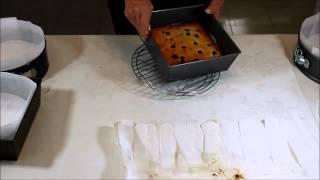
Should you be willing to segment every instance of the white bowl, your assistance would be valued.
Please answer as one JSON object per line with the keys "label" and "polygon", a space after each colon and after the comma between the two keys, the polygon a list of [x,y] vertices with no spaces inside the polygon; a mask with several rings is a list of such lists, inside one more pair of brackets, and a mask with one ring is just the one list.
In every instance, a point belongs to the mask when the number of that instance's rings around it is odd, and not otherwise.
{"label": "white bowl", "polygon": [[0,90],[1,88],[0,94],[1,98],[0,99],[1,103],[0,122],[0,135],[1,133],[0,140],[13,140],[26,111],[34,94],[37,87],[36,83],[29,79],[23,76],[18,75],[4,72],[0,72],[1,83]]}
{"label": "white bowl", "polygon": [[320,12],[316,14],[315,15],[308,18],[303,22],[300,32],[300,38],[301,42],[308,51],[313,55],[318,58],[320,58]]}
{"label": "white bowl", "polygon": [[6,71],[11,70],[25,65],[29,63],[38,57],[43,51],[45,47],[45,42],[44,33],[42,29],[38,26],[31,23],[32,22],[18,20],[15,18],[0,18],[0,45],[1,51],[0,56],[1,62],[0,71]]}

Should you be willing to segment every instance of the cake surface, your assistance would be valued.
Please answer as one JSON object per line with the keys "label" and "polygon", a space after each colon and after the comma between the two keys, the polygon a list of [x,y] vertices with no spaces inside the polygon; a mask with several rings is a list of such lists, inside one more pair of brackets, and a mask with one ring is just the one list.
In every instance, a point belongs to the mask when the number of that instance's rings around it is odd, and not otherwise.
{"label": "cake surface", "polygon": [[209,35],[199,23],[193,22],[194,23],[175,24],[158,27],[152,29],[151,36],[156,42],[169,65],[174,65],[209,59],[215,57],[221,56],[221,52],[216,44]]}

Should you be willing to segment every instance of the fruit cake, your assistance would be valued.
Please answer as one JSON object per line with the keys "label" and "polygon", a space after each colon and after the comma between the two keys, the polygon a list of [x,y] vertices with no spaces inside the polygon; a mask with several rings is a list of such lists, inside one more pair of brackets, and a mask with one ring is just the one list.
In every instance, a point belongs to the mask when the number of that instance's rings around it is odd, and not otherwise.
{"label": "fruit cake", "polygon": [[196,22],[191,22],[193,23],[174,24],[153,28],[151,32],[151,36],[156,42],[169,65],[175,65],[180,64],[187,63],[200,60],[206,60],[215,57],[221,56],[221,52],[218,46],[200,24]]}

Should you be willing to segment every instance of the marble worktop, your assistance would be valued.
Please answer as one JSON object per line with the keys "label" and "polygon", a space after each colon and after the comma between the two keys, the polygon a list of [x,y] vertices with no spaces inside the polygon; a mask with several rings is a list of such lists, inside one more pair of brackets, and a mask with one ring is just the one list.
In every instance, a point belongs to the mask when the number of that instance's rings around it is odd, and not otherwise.
{"label": "marble worktop", "polygon": [[[292,63],[292,51],[296,42],[296,35],[243,35],[232,37],[243,52],[227,72],[223,72],[218,83],[210,90],[199,96],[182,99],[167,99],[154,95],[153,92],[136,79],[131,69],[130,58],[134,51],[142,43],[137,36],[47,36],[47,47],[50,64],[49,70],[42,85],[42,104],[17,162],[1,162],[1,178],[8,179],[53,179],[64,178],[99,179],[111,177],[117,177],[117,173],[122,174],[115,164],[116,160],[112,159],[119,152],[116,146],[109,146],[115,142],[110,142],[116,135],[113,127],[116,122],[127,120],[138,122],[164,123],[169,122],[197,121],[202,122],[212,119],[228,122],[272,121],[285,124],[290,122],[300,127],[302,134],[295,142],[302,142],[307,138],[313,148],[310,153],[319,153],[319,85],[310,80],[301,74]],[[313,178],[319,172],[311,172]],[[316,159],[312,165],[318,166]]]}

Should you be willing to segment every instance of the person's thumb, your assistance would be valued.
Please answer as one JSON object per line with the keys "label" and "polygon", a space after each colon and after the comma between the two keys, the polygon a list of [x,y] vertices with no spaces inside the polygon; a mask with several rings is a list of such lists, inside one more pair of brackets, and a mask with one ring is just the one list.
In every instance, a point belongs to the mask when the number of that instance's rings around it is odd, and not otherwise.
{"label": "person's thumb", "polygon": [[213,14],[212,10],[209,8],[208,8],[204,11],[208,14]]}
{"label": "person's thumb", "polygon": [[149,32],[148,27],[149,26],[141,26],[137,29],[140,37],[146,39],[148,35]]}
{"label": "person's thumb", "polygon": [[139,30],[140,29],[139,33],[141,37],[146,38],[147,38],[147,37],[149,33],[150,28],[150,24],[151,12],[150,13],[146,13],[141,16],[140,22],[140,26]]}

